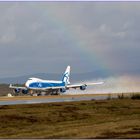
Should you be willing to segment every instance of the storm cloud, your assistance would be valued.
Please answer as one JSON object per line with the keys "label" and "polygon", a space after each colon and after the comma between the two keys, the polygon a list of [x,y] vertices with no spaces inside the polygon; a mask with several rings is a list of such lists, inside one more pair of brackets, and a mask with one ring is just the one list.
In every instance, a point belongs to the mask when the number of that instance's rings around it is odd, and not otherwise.
{"label": "storm cloud", "polygon": [[96,71],[100,71],[99,75],[106,72],[111,76],[115,74],[118,75],[140,75],[140,30],[140,2],[0,2],[0,73],[0,77],[16,76],[37,73],[61,73],[68,64],[72,66],[73,73],[83,73]]}

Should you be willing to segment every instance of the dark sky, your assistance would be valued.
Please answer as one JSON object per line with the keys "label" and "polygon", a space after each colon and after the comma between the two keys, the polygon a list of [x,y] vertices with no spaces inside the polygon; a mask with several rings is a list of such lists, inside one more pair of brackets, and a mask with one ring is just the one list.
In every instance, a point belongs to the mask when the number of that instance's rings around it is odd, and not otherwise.
{"label": "dark sky", "polygon": [[0,2],[0,74],[0,78],[5,77],[39,73],[62,73],[67,65],[71,65],[73,73],[82,73],[100,70],[101,73],[106,73],[122,75],[125,74],[129,75],[136,74],[140,74],[140,2]]}

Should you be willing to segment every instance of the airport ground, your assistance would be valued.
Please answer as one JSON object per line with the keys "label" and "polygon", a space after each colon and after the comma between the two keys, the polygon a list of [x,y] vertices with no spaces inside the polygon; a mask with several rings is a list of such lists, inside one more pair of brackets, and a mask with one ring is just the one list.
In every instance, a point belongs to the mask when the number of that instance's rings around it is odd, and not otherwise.
{"label": "airport ground", "polygon": [[34,104],[22,105],[4,105],[0,106],[0,138],[140,138],[140,100],[138,99],[122,98],[120,99],[97,100],[87,101],[70,102],[54,103]]}
{"label": "airport ground", "polygon": [[[50,103],[29,104],[21,105],[0,105],[0,138],[140,138],[140,96],[133,99],[127,97],[121,94],[114,99],[110,99],[114,96],[108,94],[106,100],[95,100],[93,99],[89,101],[64,102]],[[0,102],[4,101],[8,102],[12,100],[26,100],[45,99],[58,98],[58,96],[45,96],[35,97],[27,96],[29,97],[24,96],[22,97],[18,96],[10,98],[11,97],[4,97],[6,94],[11,92],[11,91],[6,84],[0,84],[0,96],[4,96],[0,98]],[[77,95],[76,96],[68,96],[74,98],[77,98],[86,95]],[[66,95],[64,96],[60,96],[63,98],[69,97]],[[94,95],[87,95],[88,97]]]}
{"label": "airport ground", "polygon": [[0,96],[6,96],[8,94],[6,93],[11,93],[12,91],[13,90],[9,89],[9,85],[7,84],[0,84]]}

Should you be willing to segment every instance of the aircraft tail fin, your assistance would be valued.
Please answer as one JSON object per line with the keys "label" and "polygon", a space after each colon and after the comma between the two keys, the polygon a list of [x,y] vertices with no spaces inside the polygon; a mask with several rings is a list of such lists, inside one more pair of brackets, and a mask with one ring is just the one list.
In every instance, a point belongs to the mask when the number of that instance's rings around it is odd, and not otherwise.
{"label": "aircraft tail fin", "polygon": [[63,75],[62,81],[65,82],[66,85],[70,84],[69,78],[70,74],[70,66],[67,66],[67,67],[64,74]]}

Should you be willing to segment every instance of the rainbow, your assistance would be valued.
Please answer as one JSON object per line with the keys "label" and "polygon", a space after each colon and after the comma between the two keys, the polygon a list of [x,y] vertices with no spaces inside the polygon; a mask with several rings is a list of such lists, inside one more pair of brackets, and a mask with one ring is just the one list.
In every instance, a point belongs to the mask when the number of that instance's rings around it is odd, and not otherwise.
{"label": "rainbow", "polygon": [[87,59],[88,61],[87,63],[93,66],[93,67],[92,71],[93,70],[95,69],[95,65],[96,66],[103,71],[104,74],[108,74],[110,72],[109,65],[110,64],[105,63],[103,59],[100,55],[96,49],[96,47],[94,48],[87,47],[86,42],[82,41],[84,40],[81,41],[81,39],[78,35],[79,33],[75,31],[74,32],[68,27],[70,27],[68,22],[67,24],[64,20],[61,20],[56,16],[50,12],[48,10],[47,13],[44,15],[48,18],[46,18],[47,22],[49,22],[49,24],[57,28],[62,30],[64,32],[64,36],[69,39],[72,43],[71,47],[74,49],[72,50],[77,49],[75,50],[80,51],[80,55],[81,55]]}

